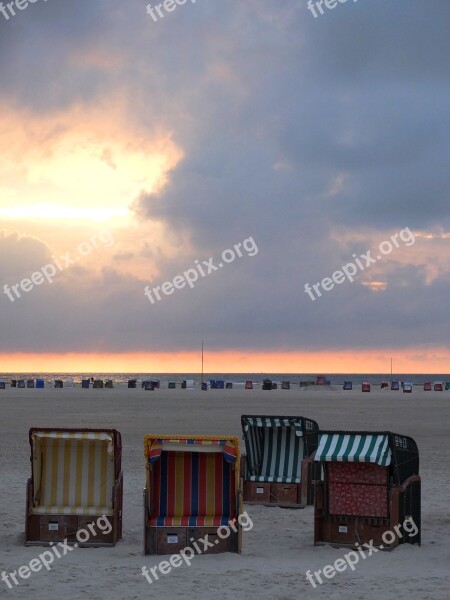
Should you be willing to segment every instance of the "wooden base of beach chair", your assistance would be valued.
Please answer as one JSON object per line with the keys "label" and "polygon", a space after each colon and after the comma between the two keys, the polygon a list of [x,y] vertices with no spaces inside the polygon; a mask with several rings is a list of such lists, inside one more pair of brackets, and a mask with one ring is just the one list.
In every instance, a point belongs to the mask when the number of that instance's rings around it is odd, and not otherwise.
{"label": "wooden base of beach chair", "polygon": [[[145,540],[144,553],[147,555],[167,555],[176,554],[188,547],[192,549],[197,554],[215,554],[227,552],[240,552],[239,533],[229,529],[229,536],[223,539],[226,536],[225,529],[221,532],[222,538],[218,535],[218,527],[157,527],[145,526]],[[201,539],[206,540],[214,545],[205,549]]]}
{"label": "wooden base of beach chair", "polygon": [[376,547],[386,550],[390,550],[398,545],[398,538],[389,546],[383,543],[382,537],[385,532],[391,530],[390,519],[385,519],[354,517],[343,517],[329,516],[316,523],[314,545],[329,545],[333,547],[352,548],[356,548],[356,544],[363,545],[370,542]]}
{"label": "wooden base of beach chair", "polygon": [[118,540],[117,535],[117,526],[114,526],[115,516],[106,516],[112,529],[109,533],[104,533],[96,524],[98,519],[102,517],[102,526],[105,525],[105,517],[99,514],[87,517],[76,515],[31,515],[28,517],[26,546],[32,546],[34,545],[45,546],[53,545],[65,541],[70,545],[75,545],[78,547],[91,547],[114,546]]}
{"label": "wooden base of beach chair", "polygon": [[244,481],[243,491],[244,489],[244,502],[251,505],[262,504],[266,506],[275,506],[289,508],[304,508],[307,502],[302,502],[302,484],[253,482]]}

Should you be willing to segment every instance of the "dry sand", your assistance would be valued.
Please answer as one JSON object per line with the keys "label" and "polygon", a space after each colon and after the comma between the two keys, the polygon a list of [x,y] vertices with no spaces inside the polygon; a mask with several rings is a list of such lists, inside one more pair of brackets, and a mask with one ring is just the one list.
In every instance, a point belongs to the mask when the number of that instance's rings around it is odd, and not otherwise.
{"label": "dry sand", "polygon": [[[0,580],[0,597],[32,600],[87,599],[140,600],[151,597],[167,599],[257,599],[296,600],[300,598],[368,600],[377,598],[448,599],[450,595],[449,427],[450,394],[416,391],[411,395],[382,390],[366,394],[336,390],[280,390],[269,392],[236,390],[158,390],[153,392],[136,389],[93,390],[69,389],[21,390],[8,388],[0,391],[2,411],[0,444],[1,468],[1,520],[0,569],[9,572],[27,564],[45,548],[23,546],[26,479],[30,474],[28,431],[29,426],[116,427],[123,435],[124,509],[124,537],[114,548],[77,549],[53,563],[53,570],[36,573],[11,591]],[[404,545],[391,552],[377,553],[359,564],[354,572],[340,573],[315,589],[305,580],[305,571],[321,569],[343,555],[347,550],[313,546],[313,509],[295,510],[247,506],[255,527],[245,534],[243,553],[196,557],[191,567],[180,567],[151,585],[141,576],[142,565],[153,567],[164,557],[142,556],[143,536],[142,492],[145,472],[142,441],[145,433],[237,434],[241,439],[240,418],[241,413],[301,415],[316,419],[322,428],[390,430],[415,437],[420,449],[422,485],[422,547]]]}

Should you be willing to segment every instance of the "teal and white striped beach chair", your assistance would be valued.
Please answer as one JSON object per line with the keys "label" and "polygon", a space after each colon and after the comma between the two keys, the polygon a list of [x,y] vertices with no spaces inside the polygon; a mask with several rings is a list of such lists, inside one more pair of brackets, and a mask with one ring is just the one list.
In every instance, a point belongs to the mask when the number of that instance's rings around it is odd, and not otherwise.
{"label": "teal and white striped beach chair", "polygon": [[318,426],[316,422],[302,417],[243,415],[241,421],[246,449],[246,454],[242,458],[241,470],[244,478],[244,501],[252,503],[263,503],[268,505],[301,506],[313,503],[313,489],[311,483],[313,478],[311,454],[316,450],[318,439]]}

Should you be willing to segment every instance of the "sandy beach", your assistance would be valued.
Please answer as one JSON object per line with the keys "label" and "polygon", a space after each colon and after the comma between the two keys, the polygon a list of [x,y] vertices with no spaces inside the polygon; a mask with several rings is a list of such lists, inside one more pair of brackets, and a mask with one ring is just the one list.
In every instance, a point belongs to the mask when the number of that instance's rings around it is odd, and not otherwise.
{"label": "sandy beach", "polygon": [[[123,540],[113,548],[76,549],[54,562],[52,570],[36,573],[10,590],[1,582],[0,597],[43,599],[79,598],[129,600],[150,597],[173,599],[187,597],[204,600],[218,596],[222,598],[295,600],[299,598],[353,599],[398,598],[443,600],[449,597],[450,517],[448,512],[450,451],[448,440],[450,399],[447,393],[426,393],[415,390],[412,395],[378,390],[365,394],[334,389],[278,390],[272,392],[235,390],[158,390],[154,392],[118,387],[112,390],[51,389],[39,390],[1,390],[2,424],[0,455],[2,460],[1,513],[1,570],[10,572],[26,564],[45,549],[23,546],[23,540],[26,481],[30,471],[28,433],[29,426],[116,427],[123,435],[124,511]],[[379,552],[359,563],[354,571],[341,573],[314,589],[305,577],[306,570],[318,570],[342,556],[346,550],[313,546],[313,509],[294,510],[246,506],[255,526],[244,537],[243,553],[196,557],[190,567],[183,566],[150,585],[141,574],[142,566],[153,567],[165,557],[143,556],[142,492],[145,472],[142,440],[145,433],[240,434],[240,417],[242,413],[288,414],[312,417],[324,428],[389,430],[412,436],[419,444],[422,482],[422,547],[404,545],[391,552]]]}

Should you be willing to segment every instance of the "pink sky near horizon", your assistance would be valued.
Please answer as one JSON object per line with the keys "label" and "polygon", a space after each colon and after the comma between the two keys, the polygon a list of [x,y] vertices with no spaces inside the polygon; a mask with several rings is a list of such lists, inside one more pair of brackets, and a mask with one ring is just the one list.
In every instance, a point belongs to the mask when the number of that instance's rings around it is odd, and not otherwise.
{"label": "pink sky near horizon", "polygon": [[[416,374],[424,373],[435,374],[450,372],[450,350],[437,348],[435,349],[393,351],[389,349],[337,352],[311,352],[265,353],[256,351],[205,351],[204,372],[219,373],[357,373],[363,374],[378,373],[390,374],[390,359],[393,358],[393,373]],[[28,354],[24,353],[8,355],[0,353],[0,362],[3,372],[136,372],[198,373],[201,369],[200,350],[198,353],[190,352],[108,354]]]}

